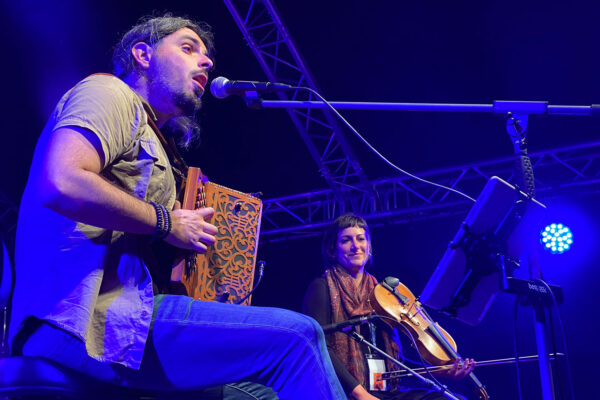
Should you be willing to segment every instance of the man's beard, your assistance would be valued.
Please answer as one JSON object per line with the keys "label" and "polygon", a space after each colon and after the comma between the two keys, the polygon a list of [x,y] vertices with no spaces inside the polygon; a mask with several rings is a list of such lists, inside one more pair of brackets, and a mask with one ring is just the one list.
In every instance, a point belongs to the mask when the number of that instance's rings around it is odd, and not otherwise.
{"label": "man's beard", "polygon": [[193,97],[182,91],[173,94],[173,99],[174,103],[184,114],[171,118],[168,122],[169,129],[174,136],[179,147],[187,149],[200,144],[200,127],[195,117],[202,105],[201,97],[202,93],[201,89],[195,88]]}
{"label": "man's beard", "polygon": [[202,95],[201,89],[195,88],[193,96],[183,91],[178,91],[173,94],[173,102],[175,106],[181,110],[183,115],[193,118],[196,113],[201,109],[202,103],[200,96]]}
{"label": "man's beard", "polygon": [[174,82],[159,72],[152,78],[150,78],[150,84],[157,93],[162,93],[163,96],[169,96],[172,103],[176,108],[180,110],[181,115],[193,118],[197,111],[199,111],[202,105],[201,99],[202,91],[199,87],[194,87],[193,93],[187,93],[183,88],[178,87],[178,83]]}
{"label": "man's beard", "polygon": [[195,117],[202,105],[201,98],[202,93],[201,89],[197,88],[194,91],[194,95],[190,95],[183,91],[173,92],[173,104],[182,111],[182,115],[176,116],[170,119],[164,126],[167,131],[174,136],[179,147],[187,149],[200,144],[200,127]]}
{"label": "man's beard", "polygon": [[196,114],[200,109],[202,105],[201,96],[203,94],[201,88],[194,88],[193,94],[186,93],[183,89],[177,89],[173,83],[164,79],[162,75],[158,75],[156,79],[150,82],[158,92],[171,97],[172,104],[180,110],[182,114],[174,116],[167,121],[161,129],[168,135],[172,135],[179,147],[187,149],[200,144],[200,126],[196,119]]}

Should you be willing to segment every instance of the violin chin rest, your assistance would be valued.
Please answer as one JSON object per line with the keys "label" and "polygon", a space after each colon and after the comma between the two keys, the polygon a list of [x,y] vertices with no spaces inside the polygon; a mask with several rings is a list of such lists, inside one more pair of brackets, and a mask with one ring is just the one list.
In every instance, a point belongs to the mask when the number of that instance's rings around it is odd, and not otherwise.
{"label": "violin chin rest", "polygon": [[387,287],[385,288],[390,289],[391,287],[391,291],[392,291],[398,286],[400,282],[398,278],[390,276],[389,276],[385,278],[382,284],[389,286],[389,288]]}
{"label": "violin chin rest", "polygon": [[411,300],[397,291],[396,289],[400,284],[399,278],[391,277],[391,276],[385,278],[383,282],[381,282],[381,286],[382,286],[389,291],[399,300],[402,305],[407,305]]}

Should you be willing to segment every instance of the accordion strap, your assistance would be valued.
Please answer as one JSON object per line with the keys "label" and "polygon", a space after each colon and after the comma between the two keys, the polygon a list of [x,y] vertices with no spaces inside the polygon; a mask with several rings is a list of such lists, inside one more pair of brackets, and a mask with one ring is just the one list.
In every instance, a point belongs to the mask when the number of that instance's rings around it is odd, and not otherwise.
{"label": "accordion strap", "polygon": [[152,117],[154,114],[152,111],[151,106],[144,102],[143,105],[148,117],[148,122],[155,133],[166,152],[169,158],[174,175],[179,187],[179,192],[183,191],[185,186],[185,181],[188,171],[188,167],[186,163],[183,159],[178,150],[173,137],[171,135],[167,138],[162,134]]}

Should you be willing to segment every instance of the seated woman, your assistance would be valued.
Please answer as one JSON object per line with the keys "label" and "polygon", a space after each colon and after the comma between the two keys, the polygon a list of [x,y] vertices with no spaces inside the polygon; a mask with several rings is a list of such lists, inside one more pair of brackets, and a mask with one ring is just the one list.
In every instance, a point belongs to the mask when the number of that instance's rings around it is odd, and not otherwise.
{"label": "seated woman", "polygon": [[[366,221],[361,217],[351,214],[345,214],[333,221],[326,230],[323,240],[322,252],[327,268],[323,276],[316,279],[310,284],[303,301],[303,312],[314,318],[322,325],[344,321],[359,316],[370,314],[372,311],[367,302],[370,293],[377,284],[377,280],[364,269],[371,260],[371,238]],[[442,394],[402,382],[393,388],[376,386],[373,379],[369,379],[369,368],[374,368],[377,363],[371,360],[382,357],[375,357],[365,345],[361,345],[343,333],[326,334],[329,352],[337,375],[349,397],[359,400],[391,399],[396,400],[432,400],[445,398]],[[391,339],[395,332],[386,324],[379,323],[360,326],[362,335],[372,342],[371,338],[375,338],[376,345],[395,357],[401,357],[399,343]],[[468,375],[475,367],[472,359],[456,361],[452,369],[437,375],[453,379],[461,379]],[[389,371],[393,364],[388,361],[387,368]],[[415,377],[408,380],[414,381]]]}

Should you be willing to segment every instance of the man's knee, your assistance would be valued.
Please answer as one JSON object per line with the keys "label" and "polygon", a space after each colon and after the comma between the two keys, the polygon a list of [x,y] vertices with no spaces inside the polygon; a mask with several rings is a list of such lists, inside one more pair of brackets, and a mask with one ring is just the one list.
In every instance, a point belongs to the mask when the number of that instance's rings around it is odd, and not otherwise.
{"label": "man's knee", "polygon": [[324,340],[324,335],[321,326],[317,322],[317,321],[310,317],[293,311],[288,311],[290,314],[290,318],[294,321],[291,325],[294,329],[299,334],[308,339],[311,343],[315,343],[319,341]]}

